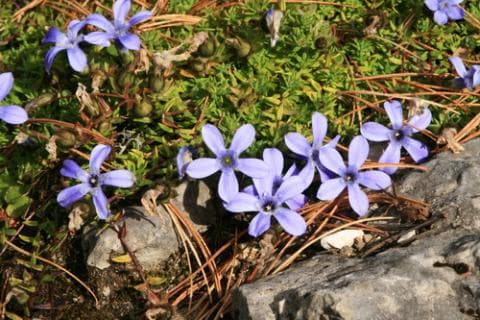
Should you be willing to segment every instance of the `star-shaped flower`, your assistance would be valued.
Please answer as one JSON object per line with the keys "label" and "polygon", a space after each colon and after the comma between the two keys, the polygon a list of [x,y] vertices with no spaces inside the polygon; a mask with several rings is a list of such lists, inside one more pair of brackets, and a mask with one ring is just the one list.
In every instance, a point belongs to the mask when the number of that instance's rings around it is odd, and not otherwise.
{"label": "star-shaped flower", "polygon": [[[7,105],[5,106],[0,106],[0,119],[8,123],[13,124],[19,124],[23,123],[28,120],[28,115],[26,111],[22,108],[18,106],[14,105]],[[9,93],[13,87],[14,79],[12,73],[8,72],[0,74],[0,101],[4,99]]]}
{"label": "star-shaped flower", "polygon": [[327,119],[322,114],[315,112],[312,117],[313,142],[310,144],[305,137],[300,134],[295,132],[289,133],[285,135],[285,142],[288,148],[293,152],[301,156],[308,161],[305,166],[299,174],[299,176],[303,177],[307,188],[312,183],[314,176],[316,167],[319,172],[321,181],[326,181],[331,177],[330,173],[322,165],[319,158],[319,151],[323,148],[335,148],[336,145],[340,137],[338,136],[333,139],[327,144],[323,146],[323,141],[327,132]]}
{"label": "star-shaped flower", "polygon": [[425,4],[430,10],[434,12],[434,20],[437,24],[442,25],[446,24],[450,20],[460,20],[464,18],[464,9],[458,5],[464,0],[425,0]]}
{"label": "star-shaped flower", "polygon": [[[362,136],[372,141],[391,141],[378,161],[384,163],[391,163],[396,164],[400,162],[401,147],[405,148],[415,162],[419,162],[425,159],[429,154],[428,149],[423,143],[410,137],[414,133],[427,128],[431,121],[432,117],[431,113],[426,107],[421,114],[412,116],[406,125],[403,124],[403,119],[402,106],[399,101],[393,100],[394,101],[384,103],[384,107],[392,124],[392,128],[390,129],[376,122],[368,122],[362,125],[361,130]],[[397,168],[382,168],[383,171],[391,174],[395,172]]]}
{"label": "star-shaped flower", "polygon": [[320,200],[333,200],[346,188],[348,191],[348,197],[350,205],[355,212],[361,216],[365,215],[368,211],[369,203],[367,195],[361,190],[360,185],[362,185],[373,190],[379,190],[387,188],[391,185],[391,179],[387,174],[381,171],[377,170],[360,171],[361,167],[367,158],[369,150],[369,146],[367,140],[361,136],[357,136],[351,142],[349,146],[348,159],[348,166],[345,165],[341,156],[338,151],[332,148],[325,148],[320,151],[320,158],[323,165],[330,170],[338,175],[338,178],[333,178],[322,183],[318,191],[317,196]]}
{"label": "star-shaped flower", "polygon": [[79,46],[79,45],[84,39],[84,35],[78,33],[86,25],[86,21],[73,20],[68,25],[66,34],[61,32],[58,28],[54,27],[50,28],[50,29],[42,41],[44,43],[55,43],[54,47],[50,48],[45,57],[45,67],[48,73],[50,72],[54,59],[59,52],[66,50],[69,63],[73,70],[80,72],[84,70],[87,66],[87,57]]}
{"label": "star-shaped flower", "polygon": [[204,142],[207,146],[216,156],[216,158],[202,158],[194,160],[189,164],[186,170],[187,174],[193,178],[200,179],[211,175],[220,170],[221,174],[218,189],[220,198],[227,202],[238,193],[239,189],[238,181],[234,171],[237,170],[252,178],[261,178],[267,175],[269,169],[265,163],[259,159],[247,158],[239,158],[239,155],[253,143],[255,135],[255,131],[252,125],[246,124],[240,127],[235,133],[231,143],[230,148],[226,148],[221,134],[215,126],[208,124],[202,128],[202,135]]}
{"label": "star-shaped flower", "polygon": [[459,81],[461,87],[465,87],[471,91],[474,91],[477,86],[480,85],[480,65],[473,65],[470,69],[466,69],[466,68],[463,62],[460,57],[455,56],[451,56],[453,57],[449,57],[449,60],[453,65],[456,70],[457,74],[460,76]]}
{"label": "star-shaped flower", "polygon": [[133,26],[151,17],[151,11],[141,11],[134,15],[131,19],[127,21],[127,16],[131,6],[131,0],[116,0],[113,6],[113,11],[114,19],[113,23],[109,21],[103,16],[99,14],[92,14],[87,17],[86,22],[104,30],[90,33],[85,36],[85,40],[93,44],[104,46],[109,46],[111,40],[115,40],[119,46],[121,51],[132,50],[139,50],[141,42],[138,36],[128,31]]}
{"label": "star-shaped flower", "polygon": [[66,208],[75,202],[83,198],[87,193],[91,193],[93,197],[93,201],[98,217],[103,220],[106,219],[109,214],[107,198],[101,187],[105,185],[128,188],[134,185],[134,176],[129,170],[116,170],[101,174],[100,169],[102,164],[111,152],[111,147],[106,145],[98,145],[91,151],[89,166],[89,172],[84,171],[74,160],[65,160],[62,168],[60,172],[63,176],[74,179],[79,180],[81,183],[63,190],[57,195],[57,201],[61,206]]}

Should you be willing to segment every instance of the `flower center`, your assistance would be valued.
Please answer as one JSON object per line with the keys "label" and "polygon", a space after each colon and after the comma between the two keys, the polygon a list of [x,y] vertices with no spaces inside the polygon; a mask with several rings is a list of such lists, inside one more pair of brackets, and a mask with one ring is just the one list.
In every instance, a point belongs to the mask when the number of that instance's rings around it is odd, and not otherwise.
{"label": "flower center", "polygon": [[90,176],[88,181],[91,187],[93,188],[97,187],[99,183],[99,179],[98,175],[92,175]]}
{"label": "flower center", "polygon": [[319,158],[319,151],[318,149],[314,149],[314,151],[313,149],[311,155],[313,159],[314,160],[318,160]]}
{"label": "flower center", "polygon": [[405,136],[404,132],[402,130],[398,130],[396,131],[395,131],[393,135],[396,140],[398,141],[402,140]]}
{"label": "flower center", "polygon": [[347,183],[351,183],[355,182],[356,178],[356,174],[352,172],[347,172],[345,176],[344,177],[344,178]]}
{"label": "flower center", "polygon": [[272,213],[272,212],[275,208],[275,204],[272,200],[269,200],[265,201],[262,207],[262,211],[265,213]]}
{"label": "flower center", "polygon": [[231,155],[227,155],[222,158],[222,164],[227,167],[232,167],[234,161]]}

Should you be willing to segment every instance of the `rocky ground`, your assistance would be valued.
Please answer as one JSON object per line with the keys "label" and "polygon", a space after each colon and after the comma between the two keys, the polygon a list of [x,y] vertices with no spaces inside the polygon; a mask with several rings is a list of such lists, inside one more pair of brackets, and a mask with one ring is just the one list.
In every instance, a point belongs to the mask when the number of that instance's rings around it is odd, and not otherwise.
{"label": "rocky ground", "polygon": [[347,258],[326,252],[294,266],[285,272],[240,287],[234,294],[235,319],[362,319],[431,319],[440,320],[463,319],[478,319],[480,312],[480,280],[479,276],[480,256],[480,192],[478,188],[480,181],[480,140],[465,144],[465,151],[459,154],[441,153],[425,164],[429,168],[429,172],[413,172],[406,175],[397,185],[397,191],[427,202],[431,204],[431,226],[423,233],[411,234],[409,240],[376,255],[365,258]]}

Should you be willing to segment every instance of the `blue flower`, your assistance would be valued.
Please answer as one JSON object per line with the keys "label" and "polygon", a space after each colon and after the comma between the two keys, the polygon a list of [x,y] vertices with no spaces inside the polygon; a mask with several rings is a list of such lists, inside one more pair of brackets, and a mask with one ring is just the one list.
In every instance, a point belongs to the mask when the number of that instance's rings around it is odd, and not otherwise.
{"label": "blue flower", "polygon": [[66,34],[62,33],[58,28],[54,27],[50,28],[50,29],[42,41],[44,43],[55,43],[54,47],[50,48],[45,57],[45,68],[49,74],[54,60],[54,59],[59,52],[66,50],[68,59],[70,65],[75,71],[80,72],[84,70],[87,66],[87,58],[85,54],[79,46],[79,45],[84,39],[84,35],[78,34],[81,29],[86,25],[86,21],[73,20],[68,25]]}
{"label": "blue flower", "polygon": [[270,228],[272,215],[276,219],[285,231],[292,235],[297,236],[302,235],[306,230],[306,223],[299,213],[283,206],[285,202],[296,197],[303,192],[305,185],[300,177],[294,176],[283,180],[276,190],[274,188],[273,179],[253,179],[257,195],[240,192],[225,204],[225,208],[232,212],[259,212],[251,221],[249,225],[248,231],[250,235],[256,237],[262,234]]}
{"label": "blue flower", "polygon": [[460,58],[456,56],[451,56],[453,57],[449,57],[449,60],[453,65],[457,73],[460,77],[458,80],[460,81],[461,87],[465,87],[472,91],[480,84],[480,65],[474,65],[469,69],[467,70],[463,62]]}
{"label": "blue flower", "polygon": [[229,149],[226,149],[222,135],[215,126],[208,124],[202,128],[202,135],[204,142],[207,146],[216,156],[216,158],[202,158],[194,160],[188,166],[186,171],[189,176],[193,178],[200,179],[211,175],[220,170],[221,173],[218,190],[220,198],[227,202],[238,193],[239,189],[238,181],[234,171],[237,170],[253,178],[261,178],[266,176],[269,170],[266,164],[259,159],[247,158],[242,159],[238,156],[254,142],[255,131],[252,125],[248,124],[241,126],[234,135]]}
{"label": "blue flower", "polygon": [[90,33],[84,37],[86,41],[93,44],[103,46],[109,46],[111,40],[115,40],[119,46],[121,51],[132,50],[139,50],[141,41],[139,37],[132,33],[128,32],[131,27],[147,19],[152,15],[150,11],[142,11],[136,14],[128,21],[126,19],[131,6],[131,0],[116,0],[113,6],[113,11],[114,19],[113,24],[100,14],[92,14],[87,17],[86,22],[104,30],[104,32],[100,31]]}
{"label": "blue flower", "polygon": [[[0,106],[0,119],[8,123],[13,124],[19,124],[23,123],[28,120],[28,115],[26,111],[22,108],[18,106],[14,105],[7,105],[5,106]],[[12,73],[8,72],[9,73],[4,73],[0,74],[0,101],[4,99],[12,89],[14,80]]]}
{"label": "blue flower", "polygon": [[177,169],[180,181],[181,180],[182,180],[186,174],[186,170],[188,166],[192,161],[196,153],[194,148],[190,146],[183,146],[185,147],[181,147],[176,157]]}
{"label": "blue flower", "polygon": [[434,12],[434,20],[437,24],[442,25],[446,24],[450,20],[460,20],[464,18],[464,10],[458,5],[464,0],[425,0],[425,4],[430,10]]}
{"label": "blue flower", "polygon": [[322,166],[319,159],[319,151],[323,148],[335,148],[336,145],[340,137],[338,136],[333,139],[327,144],[323,146],[323,141],[327,132],[327,119],[322,114],[315,112],[312,117],[312,121],[313,141],[311,145],[306,138],[298,133],[288,133],[285,137],[285,142],[288,148],[293,152],[301,156],[308,161],[305,166],[299,174],[305,180],[306,188],[312,183],[314,176],[316,167],[319,172],[321,181],[326,181],[331,177],[331,173]]}
{"label": "blue flower", "polygon": [[57,201],[61,206],[66,208],[75,202],[83,198],[88,193],[92,193],[93,201],[98,217],[103,220],[109,215],[108,205],[108,201],[101,187],[105,185],[128,188],[134,185],[134,176],[129,170],[116,170],[101,174],[100,169],[102,164],[111,152],[111,147],[106,145],[98,145],[91,151],[89,166],[89,172],[84,171],[75,161],[69,160],[64,160],[62,168],[60,172],[63,176],[78,180],[82,183],[62,190],[57,197]]}
{"label": "blue flower", "polygon": [[361,167],[367,158],[369,150],[369,146],[367,140],[361,136],[357,136],[351,142],[349,146],[348,161],[348,166],[345,165],[341,156],[338,151],[332,148],[325,148],[320,151],[320,158],[323,165],[330,170],[339,176],[322,183],[318,191],[317,196],[320,200],[334,200],[346,187],[348,191],[348,199],[351,207],[358,215],[362,216],[366,214],[368,210],[369,204],[368,198],[364,191],[361,190],[360,185],[362,185],[373,190],[379,190],[387,188],[391,185],[391,179],[387,174],[381,171],[377,170],[359,171]]}
{"label": "blue flower", "polygon": [[[392,124],[392,130],[384,126],[375,122],[368,122],[362,125],[361,130],[361,134],[367,139],[373,141],[391,141],[379,160],[379,162],[384,163],[399,163],[400,159],[401,147],[405,148],[415,162],[419,162],[425,159],[429,154],[428,149],[423,143],[410,137],[414,133],[427,128],[431,121],[432,117],[431,113],[426,107],[421,114],[412,116],[406,125],[403,124],[402,106],[399,101],[393,100],[394,101],[384,103],[384,107]],[[381,170],[390,174],[395,172],[397,168],[386,167]]]}
{"label": "blue flower", "polygon": [[[272,184],[272,192],[275,193],[283,182],[290,177],[298,175],[299,171],[294,163],[283,176],[284,159],[282,153],[277,148],[268,148],[263,150],[263,159],[269,168],[269,174],[261,179],[269,179],[261,184]],[[298,210],[302,208],[308,200],[306,196],[299,192],[298,195],[285,201],[285,203],[291,210]],[[251,185],[242,190],[244,192],[256,196],[260,195],[254,185]]]}

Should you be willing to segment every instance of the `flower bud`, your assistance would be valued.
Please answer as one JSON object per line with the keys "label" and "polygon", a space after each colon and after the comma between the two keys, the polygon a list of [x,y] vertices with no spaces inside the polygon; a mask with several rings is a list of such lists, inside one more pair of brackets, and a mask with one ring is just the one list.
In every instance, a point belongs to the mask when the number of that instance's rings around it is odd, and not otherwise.
{"label": "flower bud", "polygon": [[162,91],[164,87],[164,79],[162,75],[160,74],[158,75],[152,75],[150,78],[150,88],[153,92],[158,93]]}
{"label": "flower bud", "polygon": [[236,49],[237,55],[240,58],[244,58],[248,56],[251,53],[252,49],[251,45],[247,42],[241,39],[237,38],[229,38],[231,39],[226,39],[226,43]]}
{"label": "flower bud", "polygon": [[55,135],[57,136],[56,142],[62,146],[67,148],[72,147],[75,145],[76,141],[76,135],[72,132],[68,130],[61,129],[57,131]]}
{"label": "flower bud", "polygon": [[125,71],[123,72],[122,72],[118,78],[118,83],[121,87],[132,86],[134,82],[135,78],[134,74],[130,73],[132,72]]}
{"label": "flower bud", "polygon": [[194,59],[190,64],[191,69],[196,72],[203,72],[205,69],[205,64],[202,60],[198,59]]}
{"label": "flower bud", "polygon": [[199,54],[203,57],[210,57],[214,55],[216,47],[215,40],[211,37],[210,37],[206,39],[200,46],[198,50]]}
{"label": "flower bud", "polygon": [[137,100],[134,110],[135,114],[140,117],[146,117],[152,112],[153,108],[152,104],[151,103],[148,98],[144,98],[140,101]]}
{"label": "flower bud", "polygon": [[105,136],[109,136],[111,134],[112,130],[112,126],[110,121],[106,120],[106,121],[101,122],[98,127],[98,131],[103,135]]}
{"label": "flower bud", "polygon": [[54,94],[50,93],[45,93],[34,99],[28,103],[27,103],[25,107],[25,111],[29,112],[33,110],[34,109],[45,106],[49,104],[53,101],[56,96]]}

